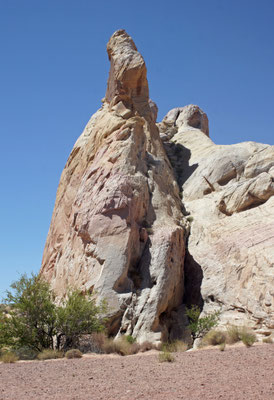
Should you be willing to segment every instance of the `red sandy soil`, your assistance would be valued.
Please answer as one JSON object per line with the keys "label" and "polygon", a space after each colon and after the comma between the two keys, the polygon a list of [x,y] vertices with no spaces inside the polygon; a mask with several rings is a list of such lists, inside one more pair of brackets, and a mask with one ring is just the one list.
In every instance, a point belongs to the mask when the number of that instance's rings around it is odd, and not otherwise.
{"label": "red sandy soil", "polygon": [[59,400],[132,400],[137,399],[154,400],[169,399],[206,400],[210,399],[267,400],[274,400],[274,345],[263,344],[250,347],[227,347],[223,353],[218,348],[180,353],[175,354],[175,363],[158,363],[158,352],[154,351],[147,353],[124,357],[116,355],[87,355],[80,359],[66,360],[68,359],[27,362],[20,362],[13,364],[0,364],[0,400],[38,400],[42,399]]}

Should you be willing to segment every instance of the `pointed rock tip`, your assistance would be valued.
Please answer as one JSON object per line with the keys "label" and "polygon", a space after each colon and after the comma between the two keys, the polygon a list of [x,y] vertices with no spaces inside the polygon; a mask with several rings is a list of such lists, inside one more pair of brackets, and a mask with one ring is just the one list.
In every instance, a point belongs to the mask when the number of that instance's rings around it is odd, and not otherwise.
{"label": "pointed rock tip", "polygon": [[149,104],[149,90],[148,86],[146,65],[142,56],[138,51],[134,42],[124,29],[118,29],[111,37],[107,45],[107,50],[110,62],[111,63],[107,88],[105,99],[110,105],[113,110],[117,111],[115,107],[117,104],[119,110],[123,110],[123,115],[133,115],[136,111],[140,116],[151,115]]}
{"label": "pointed rock tip", "polygon": [[113,52],[119,48],[126,46],[130,47],[132,50],[137,51],[137,48],[133,40],[124,29],[120,29],[116,31],[115,31],[110,38],[107,45],[107,51],[110,59]]}

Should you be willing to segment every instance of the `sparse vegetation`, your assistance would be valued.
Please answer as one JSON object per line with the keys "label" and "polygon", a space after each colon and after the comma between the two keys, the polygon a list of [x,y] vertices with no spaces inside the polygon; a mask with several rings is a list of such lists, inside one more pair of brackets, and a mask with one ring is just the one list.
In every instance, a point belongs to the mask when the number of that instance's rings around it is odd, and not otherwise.
{"label": "sparse vegetation", "polygon": [[65,357],[68,359],[82,358],[82,352],[80,350],[76,349],[70,349],[72,350],[68,350],[65,354]]}
{"label": "sparse vegetation", "polygon": [[239,327],[237,326],[232,325],[227,327],[227,343],[232,344],[236,343],[240,341],[241,341],[241,331]]}
{"label": "sparse vegetation", "polygon": [[64,357],[64,353],[60,351],[52,349],[45,349],[39,353],[37,357],[40,360],[57,359],[62,358]]}
{"label": "sparse vegetation", "polygon": [[7,292],[7,298],[4,300],[9,307],[9,315],[7,315],[2,307],[0,313],[0,348],[6,346],[14,348],[28,348],[39,353],[45,349],[68,349],[77,346],[80,336],[84,334],[89,334],[95,331],[100,331],[104,329],[105,319],[101,316],[107,311],[105,302],[97,306],[95,300],[92,296],[85,296],[78,290],[71,291],[64,302],[58,306],[54,303],[54,294],[50,289],[49,284],[40,278],[39,276],[33,275],[29,278],[24,274],[20,279],[11,285],[12,290]]}
{"label": "sparse vegetation", "polygon": [[265,338],[263,339],[263,343],[269,344],[273,344],[274,342],[272,338],[270,337]]}
{"label": "sparse vegetation", "polygon": [[200,318],[200,310],[198,306],[192,304],[191,308],[186,308],[186,313],[189,320],[189,328],[192,334],[193,339],[201,338],[214,327],[217,325],[220,313],[220,312],[217,311]]}
{"label": "sparse vegetation", "polygon": [[222,342],[219,347],[220,351],[224,351],[226,346],[226,343],[224,342]]}
{"label": "sparse vegetation", "polygon": [[203,343],[206,344],[214,346],[222,344],[226,342],[226,333],[218,330],[211,330],[205,335],[203,339]]}
{"label": "sparse vegetation", "polygon": [[0,359],[3,363],[14,363],[19,360],[19,358],[15,353],[10,351],[7,351],[3,353]]}
{"label": "sparse vegetation", "polygon": [[129,343],[124,335],[118,339],[114,340],[109,338],[107,339],[106,340],[103,346],[104,352],[108,354],[112,353],[116,353],[121,355],[123,356],[135,354],[140,350],[140,345],[136,343]]}
{"label": "sparse vegetation", "polygon": [[174,356],[168,351],[165,350],[165,351],[160,352],[159,355],[158,360],[159,358],[159,362],[174,362],[175,360]]}
{"label": "sparse vegetation", "polygon": [[177,352],[183,352],[187,350],[188,349],[188,345],[185,342],[178,340],[175,341],[167,343],[163,343],[161,347],[161,350],[164,352],[172,352],[170,353]]}
{"label": "sparse vegetation", "polygon": [[15,348],[13,351],[18,357],[21,360],[33,360],[37,358],[38,352],[30,348],[25,346],[26,347]]}
{"label": "sparse vegetation", "polygon": [[255,343],[256,339],[256,335],[252,332],[246,328],[242,328],[241,333],[241,339],[244,344],[248,347],[250,347]]}
{"label": "sparse vegetation", "polygon": [[126,335],[125,337],[128,343],[132,344],[136,342],[136,339],[131,335]]}

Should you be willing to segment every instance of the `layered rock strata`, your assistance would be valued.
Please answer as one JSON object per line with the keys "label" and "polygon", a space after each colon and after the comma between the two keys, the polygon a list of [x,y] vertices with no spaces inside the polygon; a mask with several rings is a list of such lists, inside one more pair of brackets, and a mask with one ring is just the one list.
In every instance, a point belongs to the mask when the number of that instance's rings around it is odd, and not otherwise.
{"label": "layered rock strata", "polygon": [[181,312],[184,285],[185,225],[181,212],[181,205],[178,186],[162,144],[156,124],[157,106],[150,101],[144,61],[130,36],[122,29],[113,34],[107,47],[111,65],[106,95],[101,108],[91,118],[84,131],[75,144],[60,179],[53,215],[43,257],[41,273],[50,283],[59,298],[65,296],[69,287],[78,287],[84,292],[96,292],[98,299],[106,299],[109,306],[110,321],[109,330],[112,335],[131,334],[141,341],[148,340],[156,342],[178,330],[178,317]]}
{"label": "layered rock strata", "polygon": [[249,325],[259,333],[268,335],[274,327],[274,161],[274,146],[251,142],[240,143],[233,145],[215,145],[208,136],[208,122],[205,114],[196,106],[191,105],[170,111],[159,125],[161,136],[178,180],[185,211],[191,224],[191,232],[188,239],[188,248],[185,263],[185,302],[200,304],[205,313],[215,310],[221,310],[221,324]]}

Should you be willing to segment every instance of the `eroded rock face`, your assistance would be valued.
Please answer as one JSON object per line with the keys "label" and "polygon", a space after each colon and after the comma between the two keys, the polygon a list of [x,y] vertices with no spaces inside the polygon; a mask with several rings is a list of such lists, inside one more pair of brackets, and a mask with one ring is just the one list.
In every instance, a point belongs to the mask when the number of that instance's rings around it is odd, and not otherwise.
{"label": "eroded rock face", "polygon": [[207,115],[195,104],[171,110],[160,124],[156,124],[158,108],[149,98],[145,63],[130,36],[123,30],[118,30],[110,39],[107,49],[111,65],[106,95],[101,108],[91,118],[84,131],[75,144],[60,179],[52,220],[44,252],[41,273],[50,282],[59,299],[64,297],[70,287],[80,288],[84,293],[96,291],[98,299],[107,299],[110,318],[109,332],[114,335],[131,334],[141,342],[147,340],[154,342],[181,337],[189,341],[186,325],[185,305],[199,304],[205,313],[221,309],[221,323],[249,325],[262,334],[268,334],[274,327],[274,182],[274,146],[250,142],[226,146],[214,144],[210,138]]}
{"label": "eroded rock face", "polygon": [[[273,220],[274,210],[274,176],[273,172],[274,154],[274,146],[251,142],[241,143],[227,146],[214,144],[208,136],[207,118],[192,105],[171,110],[159,125],[162,138],[180,186],[184,206],[191,222],[191,232],[188,239],[188,249],[185,264],[185,301],[189,304],[196,303],[202,305],[204,313],[221,308],[221,323],[244,324],[251,326],[259,333],[268,334],[274,327],[274,224]],[[195,126],[189,123],[191,111],[195,111]]]}
{"label": "eroded rock face", "polygon": [[51,284],[58,297],[64,297],[69,287],[78,287],[84,292],[96,292],[99,300],[106,299],[109,305],[110,321],[110,333],[115,334],[126,333],[137,337],[140,342],[147,340],[155,342],[165,338],[179,327],[175,320],[180,318],[184,284],[185,224],[181,214],[181,205],[178,186],[162,144],[156,124],[157,106],[149,98],[145,64],[134,43],[124,30],[119,30],[113,34],[107,46],[111,67],[104,105],[92,117],[73,148],[61,177],[51,224],[44,252],[41,273]]}

